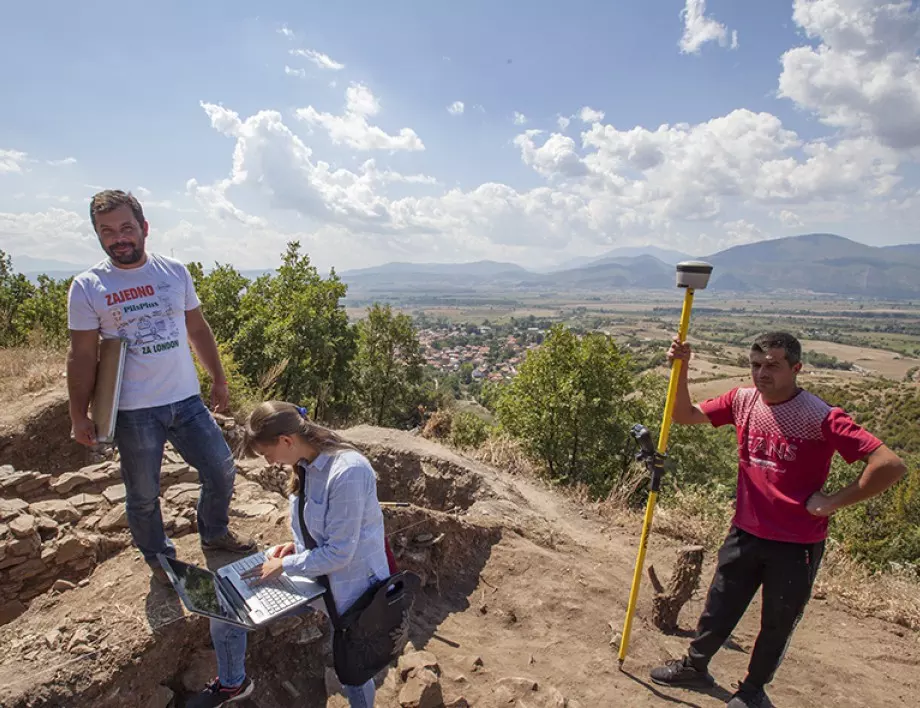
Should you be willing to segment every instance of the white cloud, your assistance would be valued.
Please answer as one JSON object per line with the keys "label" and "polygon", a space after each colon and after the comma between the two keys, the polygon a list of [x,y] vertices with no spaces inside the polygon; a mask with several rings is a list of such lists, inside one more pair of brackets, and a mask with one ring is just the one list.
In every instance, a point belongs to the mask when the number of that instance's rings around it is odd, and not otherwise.
{"label": "white cloud", "polygon": [[278,30],[278,33],[284,36],[289,39],[294,37],[294,32],[285,25],[281,25],[283,26]]}
{"label": "white cloud", "polygon": [[307,59],[321,69],[328,70],[333,70],[337,71],[345,68],[344,64],[334,60],[327,55],[312,49],[296,49],[289,51],[291,55],[303,57]]}
{"label": "white cloud", "polygon": [[368,116],[372,116],[379,113],[380,107],[379,101],[367,87],[361,84],[352,83],[346,91],[346,110],[357,115]]}
{"label": "white cloud", "polygon": [[722,226],[726,235],[720,246],[722,248],[763,240],[765,236],[762,230],[754,224],[744,219],[725,222]]}
{"label": "white cloud", "polygon": [[557,116],[557,124],[560,129],[564,131],[570,126],[571,120],[569,117],[561,116]]}
{"label": "white cloud", "polygon": [[17,256],[27,256],[39,258],[48,258],[50,250],[57,254],[66,254],[66,260],[79,260],[100,259],[103,255],[87,218],[73,211],[54,207],[40,212],[0,213],[0,240],[4,250]]}
{"label": "white cloud", "polygon": [[455,115],[463,114],[465,109],[464,103],[461,101],[456,101],[446,108],[450,114]]}
{"label": "white cloud", "polygon": [[325,129],[334,143],[347,145],[358,150],[396,150],[417,151],[424,150],[425,146],[415,131],[407,127],[401,128],[398,134],[390,135],[380,128],[369,124],[367,118],[376,115],[380,109],[379,101],[367,87],[361,84],[352,83],[346,91],[346,105],[344,114],[336,115],[318,111],[311,106],[296,110],[297,117],[311,125],[318,125]]}
{"label": "white cloud", "polygon": [[804,46],[787,51],[782,57],[782,71],[779,81],[779,94],[816,113],[825,124],[863,135],[875,136],[887,145],[897,149],[914,149],[920,147],[920,12],[911,2],[887,2],[883,0],[794,0],[793,20],[810,38],[819,40],[818,47]]}
{"label": "white cloud", "polygon": [[[211,186],[199,185],[195,179],[189,181],[188,192],[207,205],[211,213],[245,224],[254,218],[238,209],[230,199],[229,192],[241,189],[268,199],[270,206],[278,209],[289,210],[321,222],[370,228],[384,226],[389,219],[388,200],[376,189],[382,184],[393,182],[412,184],[432,184],[434,180],[422,175],[407,176],[388,170],[378,170],[373,160],[365,162],[359,174],[345,169],[334,169],[326,162],[314,160],[311,149],[285,125],[279,112],[264,110],[244,120],[234,112],[217,105],[201,103],[216,130],[236,139],[231,176]],[[369,111],[372,106],[355,95],[355,105]],[[268,222],[260,222],[258,226],[265,227]]]}
{"label": "white cloud", "polygon": [[578,115],[581,121],[587,123],[593,123],[602,121],[606,114],[602,111],[585,106],[580,111]]}
{"label": "white cloud", "polygon": [[134,194],[140,198],[144,198],[144,199],[152,197],[152,191],[142,186],[138,186],[134,191]]}
{"label": "white cloud", "polygon": [[378,170],[375,159],[369,159],[362,164],[360,170],[363,175],[368,177],[372,181],[376,181],[382,184],[391,183],[417,184],[428,185],[438,185],[438,180],[434,177],[422,174],[406,175],[390,170]]}
{"label": "white cloud", "polygon": [[523,125],[527,123],[527,117],[523,114],[519,112],[515,111],[513,114],[513,121],[515,125]]}
{"label": "white cloud", "polygon": [[[596,150],[583,159],[588,168],[607,182],[609,188],[629,201],[643,202],[643,208],[668,218],[707,219],[720,213],[723,199],[747,198],[763,204],[831,199],[853,194],[886,195],[895,184],[898,161],[895,152],[871,140],[805,143],[771,114],[739,109],[719,118],[692,126],[687,124],[664,125],[653,131],[638,127],[626,132],[596,123],[584,136],[583,145]],[[631,178],[640,173],[641,179]]]}
{"label": "white cloud", "polygon": [[787,210],[781,210],[778,215],[778,219],[785,228],[797,228],[803,226],[804,224],[803,220],[794,212]]}
{"label": "white cloud", "polygon": [[73,157],[67,157],[67,158],[56,160],[48,160],[47,163],[48,165],[56,167],[73,165],[77,163],[77,159]]}
{"label": "white cloud", "polygon": [[534,138],[544,132],[539,130],[529,130],[515,138],[514,143],[521,149],[523,162],[532,167],[541,174],[548,177],[558,175],[564,177],[578,177],[585,176],[588,172],[587,167],[578,155],[576,143],[571,138],[557,133],[550,136],[540,147],[536,146]]}
{"label": "white cloud", "polygon": [[[706,5],[705,0],[686,0],[685,7],[679,12],[685,26],[679,44],[681,52],[687,54],[698,54],[703,45],[714,40],[723,47],[729,44],[729,35],[727,27],[706,15]],[[733,31],[731,35],[731,48],[736,49],[738,45],[738,38],[737,31]]]}
{"label": "white cloud", "polygon": [[285,65],[284,70],[285,74],[289,76],[295,76],[299,78],[306,78],[306,71],[301,68],[293,68],[289,66]]}
{"label": "white cloud", "polygon": [[[523,191],[490,181],[470,190],[450,189],[425,196],[404,196],[404,190],[436,188],[437,180],[427,175],[404,175],[367,160],[354,170],[336,169],[315,157],[312,149],[285,124],[279,112],[263,110],[247,118],[214,104],[203,104],[215,129],[235,139],[231,174],[211,186],[190,182],[188,192],[213,215],[232,227],[279,235],[267,226],[293,213],[314,232],[326,228],[360,246],[361,254],[379,253],[382,260],[404,257],[452,258],[493,257],[498,253],[549,253],[573,244],[605,244],[655,238],[657,242],[702,253],[763,237],[778,212],[798,215],[803,224],[827,223],[827,215],[834,219],[865,218],[865,204],[881,209],[896,198],[898,153],[869,137],[806,142],[771,114],[740,110],[705,122],[623,130],[597,122],[586,126],[579,139],[531,129],[514,138],[523,161],[547,180],[547,185]],[[355,86],[347,99],[347,113],[363,118],[381,110],[377,98]],[[272,220],[252,220],[265,209],[271,210]]]}
{"label": "white cloud", "polygon": [[27,160],[27,153],[14,150],[0,149],[0,174],[7,173],[21,173],[23,170],[23,165]]}

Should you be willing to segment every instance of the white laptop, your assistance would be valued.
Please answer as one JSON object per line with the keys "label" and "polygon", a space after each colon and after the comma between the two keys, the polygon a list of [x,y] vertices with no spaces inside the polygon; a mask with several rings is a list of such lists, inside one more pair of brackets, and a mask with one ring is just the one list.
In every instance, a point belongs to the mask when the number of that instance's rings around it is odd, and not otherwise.
{"label": "white laptop", "polygon": [[239,574],[267,560],[264,552],[259,552],[220,568],[217,573],[158,553],[158,558],[184,605],[188,611],[252,629],[262,626],[274,619],[286,615],[296,608],[302,608],[326,592],[323,586],[307,578],[292,579],[285,576],[266,582],[245,581]]}

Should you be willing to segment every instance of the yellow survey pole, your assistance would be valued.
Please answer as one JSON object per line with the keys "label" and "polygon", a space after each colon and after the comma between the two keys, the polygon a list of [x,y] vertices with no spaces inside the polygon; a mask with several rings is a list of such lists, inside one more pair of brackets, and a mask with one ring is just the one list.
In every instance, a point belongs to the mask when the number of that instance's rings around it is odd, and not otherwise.
{"label": "yellow survey pole", "polygon": [[[618,662],[621,668],[626,657],[646,553],[648,540],[657,501],[660,480],[653,478],[650,492],[648,497],[624,626],[619,648]],[[678,263],[678,286],[686,288],[678,332],[679,342],[686,342],[695,290],[705,288],[712,268],[709,264],[698,262]],[[666,451],[682,360],[675,359],[672,364],[667,394],[657,448],[659,455],[663,456]]]}

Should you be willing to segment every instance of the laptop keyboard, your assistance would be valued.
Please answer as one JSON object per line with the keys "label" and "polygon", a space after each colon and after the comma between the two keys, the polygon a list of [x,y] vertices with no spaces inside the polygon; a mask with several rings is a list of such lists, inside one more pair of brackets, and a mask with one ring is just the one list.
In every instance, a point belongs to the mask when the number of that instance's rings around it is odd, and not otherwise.
{"label": "laptop keyboard", "polygon": [[[235,583],[243,596],[247,600],[253,597],[259,600],[267,611],[273,615],[277,614],[289,608],[302,601],[304,596],[298,592],[292,583],[284,575],[279,578],[257,584],[253,581],[248,582],[241,579],[241,583]],[[262,563],[266,560],[264,553],[259,553],[242,559],[231,564],[230,567],[240,574]]]}

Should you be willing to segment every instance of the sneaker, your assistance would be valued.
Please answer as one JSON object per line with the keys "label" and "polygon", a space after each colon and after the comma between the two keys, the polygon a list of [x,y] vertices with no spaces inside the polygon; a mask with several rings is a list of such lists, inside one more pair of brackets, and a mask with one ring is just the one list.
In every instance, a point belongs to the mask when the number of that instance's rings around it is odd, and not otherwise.
{"label": "sneaker", "polygon": [[772,703],[763,689],[755,690],[741,689],[734,694],[726,708],[774,708]]}
{"label": "sneaker", "polygon": [[232,688],[222,687],[217,677],[200,693],[190,698],[185,704],[187,708],[210,708],[236,702],[245,699],[253,692],[254,683],[248,676],[239,687]]}
{"label": "sneaker", "polygon": [[667,661],[664,665],[653,669],[650,673],[651,680],[658,685],[707,688],[713,686],[715,682],[713,677],[706,671],[701,671],[694,667],[687,656],[682,659],[675,659]]}
{"label": "sneaker", "polygon": [[202,539],[201,545],[204,550],[221,550],[236,553],[246,553],[255,551],[257,547],[255,540],[251,538],[240,538],[232,531],[228,531],[224,535],[208,541]]}

